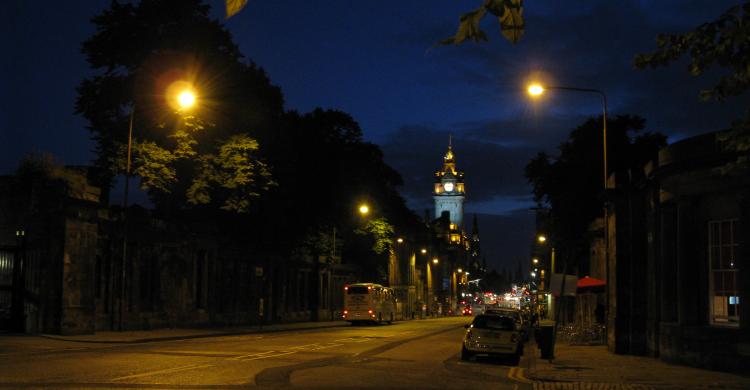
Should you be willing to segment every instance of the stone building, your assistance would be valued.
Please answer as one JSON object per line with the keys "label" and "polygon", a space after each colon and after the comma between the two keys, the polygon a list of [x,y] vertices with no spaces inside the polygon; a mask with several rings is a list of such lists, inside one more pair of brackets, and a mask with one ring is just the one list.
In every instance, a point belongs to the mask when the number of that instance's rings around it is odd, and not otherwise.
{"label": "stone building", "polygon": [[[128,209],[127,220],[123,221],[123,209],[104,207],[98,188],[89,184],[86,168],[50,166],[27,175],[0,178],[0,328],[17,331],[74,334],[92,333],[98,330],[116,330],[219,325],[247,325],[273,321],[332,320],[339,317],[343,303],[343,285],[357,279],[358,268],[330,259],[313,259],[309,256],[283,258],[243,237],[234,236],[219,228],[220,222],[197,218],[167,221],[154,216],[152,211],[133,206]],[[127,252],[123,257],[123,227],[127,228]]]}
{"label": "stone building", "polygon": [[671,361],[715,369],[747,369],[750,365],[750,304],[750,272],[742,272],[750,263],[750,252],[747,247],[750,236],[750,171],[745,165],[727,169],[738,157],[738,153],[725,146],[726,133],[709,133],[680,141],[661,150],[657,158],[644,169],[618,173],[610,177],[610,184],[617,187],[610,205],[609,225],[610,239],[609,278],[609,347],[612,352],[648,355]]}

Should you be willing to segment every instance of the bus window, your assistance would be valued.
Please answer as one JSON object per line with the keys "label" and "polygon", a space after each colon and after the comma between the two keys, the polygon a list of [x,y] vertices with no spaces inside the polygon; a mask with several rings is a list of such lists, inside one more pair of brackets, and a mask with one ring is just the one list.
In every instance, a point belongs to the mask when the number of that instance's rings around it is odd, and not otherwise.
{"label": "bus window", "polygon": [[363,286],[350,286],[347,290],[347,294],[367,294],[369,293],[369,289],[367,287]]}

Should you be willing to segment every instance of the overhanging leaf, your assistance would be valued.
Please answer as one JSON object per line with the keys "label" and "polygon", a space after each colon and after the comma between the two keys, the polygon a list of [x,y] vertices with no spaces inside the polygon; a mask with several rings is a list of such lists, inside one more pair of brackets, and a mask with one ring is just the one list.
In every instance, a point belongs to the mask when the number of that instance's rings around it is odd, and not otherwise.
{"label": "overhanging leaf", "polygon": [[503,15],[498,18],[500,25],[502,35],[509,41],[514,44],[520,41],[524,31],[524,21],[522,15],[523,10],[522,5],[522,0],[506,0],[506,6]]}
{"label": "overhanging leaf", "polygon": [[479,27],[479,23],[486,13],[487,12],[486,8],[482,6],[461,16],[458,29],[455,36],[442,40],[438,43],[443,44],[451,44],[458,45],[468,39],[477,42],[487,40],[487,36]]}

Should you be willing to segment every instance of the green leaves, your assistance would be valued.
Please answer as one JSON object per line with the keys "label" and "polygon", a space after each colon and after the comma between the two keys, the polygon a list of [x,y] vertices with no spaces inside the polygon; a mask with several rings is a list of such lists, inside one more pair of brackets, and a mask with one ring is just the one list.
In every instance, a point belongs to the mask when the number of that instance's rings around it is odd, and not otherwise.
{"label": "green leaves", "polygon": [[520,41],[524,31],[524,25],[522,0],[485,0],[482,6],[461,16],[457,32],[454,36],[440,41],[439,43],[444,45],[449,44],[458,45],[467,40],[478,42],[488,40],[486,33],[481,29],[479,25],[483,17],[488,13],[497,17],[502,35],[509,41],[514,44]]}
{"label": "green leaves", "polygon": [[[715,20],[701,25],[686,34],[660,34],[657,38],[657,50],[651,53],[637,55],[634,59],[634,65],[641,69],[650,67],[654,68],[668,65],[685,55],[689,56],[688,73],[694,76],[701,75],[712,66],[718,66],[725,72],[712,87],[698,92],[703,100],[721,100],[740,95],[750,89],[750,2],[739,6],[731,7]],[[750,146],[750,115],[746,114],[744,119],[734,122],[732,130],[719,135],[726,149],[737,153],[737,159],[719,169],[723,174],[741,171],[749,166],[748,157]]]}
{"label": "green leaves", "polygon": [[177,159],[174,153],[157,145],[155,142],[147,141],[145,142],[134,142],[133,149],[133,173],[141,178],[141,188],[148,190],[156,190],[164,192],[170,192],[171,187],[177,182],[177,174],[176,169],[173,164]]}
{"label": "green leaves", "polygon": [[522,15],[523,10],[522,5],[522,0],[513,0],[505,2],[511,4],[505,6],[503,14],[499,17],[499,21],[502,35],[509,41],[514,44],[520,41],[524,31],[524,21]]}
{"label": "green leaves", "polygon": [[356,230],[357,234],[365,235],[369,234],[373,236],[374,242],[372,249],[378,255],[382,254],[389,250],[392,246],[394,233],[395,233],[394,226],[389,223],[385,218],[370,219],[364,227]]}
{"label": "green leaves", "polygon": [[210,203],[217,193],[222,200],[221,209],[236,212],[248,212],[252,199],[260,195],[259,191],[264,191],[277,184],[271,178],[271,173],[269,167],[254,156],[259,147],[258,143],[255,139],[243,134],[232,136],[217,147],[217,154],[204,154],[198,160],[199,168],[187,193],[188,202],[195,205]]}
{"label": "green leaves", "polygon": [[714,21],[702,24],[692,31],[684,34],[660,34],[657,38],[657,50],[651,53],[639,54],[634,58],[634,65],[640,69],[666,66],[687,54],[690,59],[687,70],[692,76],[699,76],[715,64],[729,72],[721,77],[712,88],[700,91],[700,96],[705,100],[723,100],[728,97],[740,95],[750,87],[750,4],[732,7]]}
{"label": "green leaves", "polygon": [[475,42],[483,41],[487,41],[487,36],[479,27],[480,22],[487,12],[486,8],[482,6],[461,16],[458,30],[455,36],[440,41],[441,44],[452,44],[457,45],[468,39],[469,39]]}

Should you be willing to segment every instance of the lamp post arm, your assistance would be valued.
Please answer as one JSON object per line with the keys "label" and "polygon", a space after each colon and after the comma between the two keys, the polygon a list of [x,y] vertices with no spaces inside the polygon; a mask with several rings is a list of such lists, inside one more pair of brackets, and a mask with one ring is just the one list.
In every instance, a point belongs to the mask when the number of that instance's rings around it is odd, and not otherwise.
{"label": "lamp post arm", "polygon": [[554,90],[567,90],[571,91],[595,93],[600,95],[602,99],[603,115],[603,124],[602,128],[603,142],[603,186],[605,191],[605,195],[603,215],[604,224],[603,229],[604,236],[605,256],[606,287],[605,298],[605,322],[607,325],[607,332],[610,333],[609,325],[610,286],[609,238],[608,205],[606,197],[606,191],[608,188],[608,167],[607,144],[607,115],[608,111],[606,94],[602,91],[597,89],[582,88],[561,86],[549,86],[545,89]]}
{"label": "lamp post arm", "polygon": [[607,116],[608,110],[606,94],[602,90],[587,88],[583,88],[563,86],[546,86],[543,88],[550,90],[562,90],[582,92],[595,93],[601,96],[602,100],[603,114],[603,167],[604,189],[608,189],[608,169],[607,146]]}
{"label": "lamp post arm", "polygon": [[132,141],[133,133],[134,119],[135,107],[133,107],[130,114],[128,136],[126,160],[125,181],[124,185],[123,208],[127,208],[128,204],[129,182],[129,177],[131,173],[132,157]]}

